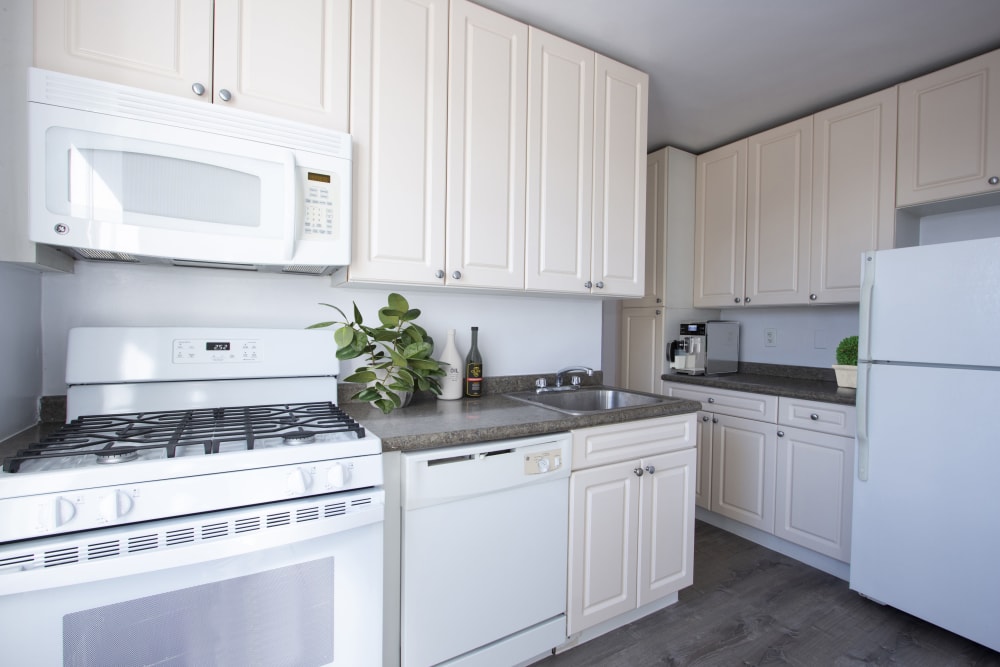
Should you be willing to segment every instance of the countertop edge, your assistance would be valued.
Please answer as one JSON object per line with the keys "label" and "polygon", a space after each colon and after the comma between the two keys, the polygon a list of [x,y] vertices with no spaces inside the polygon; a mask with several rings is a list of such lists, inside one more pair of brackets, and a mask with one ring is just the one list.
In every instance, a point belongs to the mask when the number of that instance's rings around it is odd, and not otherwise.
{"label": "countertop edge", "polygon": [[661,375],[662,381],[675,383],[753,393],[852,406],[856,404],[856,389],[837,386],[836,382],[821,380],[782,377],[773,375],[760,375],[748,373],[706,376],[702,375],[666,374]]}

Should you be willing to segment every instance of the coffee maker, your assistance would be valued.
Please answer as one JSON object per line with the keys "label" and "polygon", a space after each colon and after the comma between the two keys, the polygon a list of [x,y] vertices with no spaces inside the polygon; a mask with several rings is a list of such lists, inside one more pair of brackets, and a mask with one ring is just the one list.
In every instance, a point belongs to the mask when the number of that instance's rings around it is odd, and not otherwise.
{"label": "coffee maker", "polygon": [[679,329],[679,339],[671,341],[667,347],[667,358],[670,363],[670,368],[679,373],[695,375],[708,375],[737,372],[739,356],[739,323],[734,321],[705,321],[682,323]]}

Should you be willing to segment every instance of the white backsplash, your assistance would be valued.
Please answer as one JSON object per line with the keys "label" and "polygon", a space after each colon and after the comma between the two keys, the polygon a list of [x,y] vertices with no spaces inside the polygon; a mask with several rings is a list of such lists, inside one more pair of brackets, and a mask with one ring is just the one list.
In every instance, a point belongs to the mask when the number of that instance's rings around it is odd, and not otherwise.
{"label": "white backsplash", "polygon": [[0,312],[4,313],[0,321],[0,418],[0,441],[34,424],[38,416],[38,398],[41,392],[42,344],[41,296],[43,280],[38,272],[0,263]]}
{"label": "white backsplash", "polygon": [[[829,368],[835,361],[835,348],[844,337],[858,334],[858,305],[766,308],[723,309],[719,319],[740,321],[740,360],[746,362],[804,366]],[[766,329],[775,329],[775,346],[766,346]]]}
{"label": "white backsplash", "polygon": [[601,366],[602,306],[598,299],[505,295],[444,289],[385,289],[330,287],[330,278],[263,274],[236,271],[77,262],[75,275],[45,274],[42,279],[42,319],[44,366],[42,377],[42,395],[65,394],[65,354],[68,329],[79,326],[202,326],[298,328],[329,319],[340,319],[335,310],[317,305],[321,302],[333,303],[350,315],[355,300],[367,322],[377,322],[377,313],[391,290],[401,292],[422,314],[417,323],[424,327],[442,350],[448,328],[455,328],[460,353],[464,356],[470,343],[470,326],[480,326],[479,344],[487,376],[551,372],[568,365]]}

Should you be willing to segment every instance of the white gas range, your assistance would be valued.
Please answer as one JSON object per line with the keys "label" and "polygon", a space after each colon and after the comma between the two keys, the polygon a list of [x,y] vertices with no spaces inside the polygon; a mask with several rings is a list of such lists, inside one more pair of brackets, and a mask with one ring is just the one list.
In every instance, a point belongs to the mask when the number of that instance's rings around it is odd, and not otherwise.
{"label": "white gas range", "polygon": [[184,664],[381,664],[381,588],[384,499],[380,440],[336,406],[338,364],[332,334],[320,331],[255,329],[83,328],[71,330],[67,359],[68,423],[56,433],[5,460],[0,480],[0,617],[30,619],[31,625],[0,624],[5,655],[19,664],[151,664],[172,658]]}

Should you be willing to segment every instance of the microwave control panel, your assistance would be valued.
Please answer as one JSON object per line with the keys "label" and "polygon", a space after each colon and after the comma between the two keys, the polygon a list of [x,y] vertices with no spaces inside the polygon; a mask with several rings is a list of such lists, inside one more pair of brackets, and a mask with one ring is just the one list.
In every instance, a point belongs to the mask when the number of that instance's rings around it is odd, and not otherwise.
{"label": "microwave control panel", "polygon": [[304,207],[302,237],[317,240],[333,240],[338,238],[340,226],[338,218],[339,203],[335,199],[334,193],[339,192],[338,174],[331,174],[302,170],[303,177]]}

